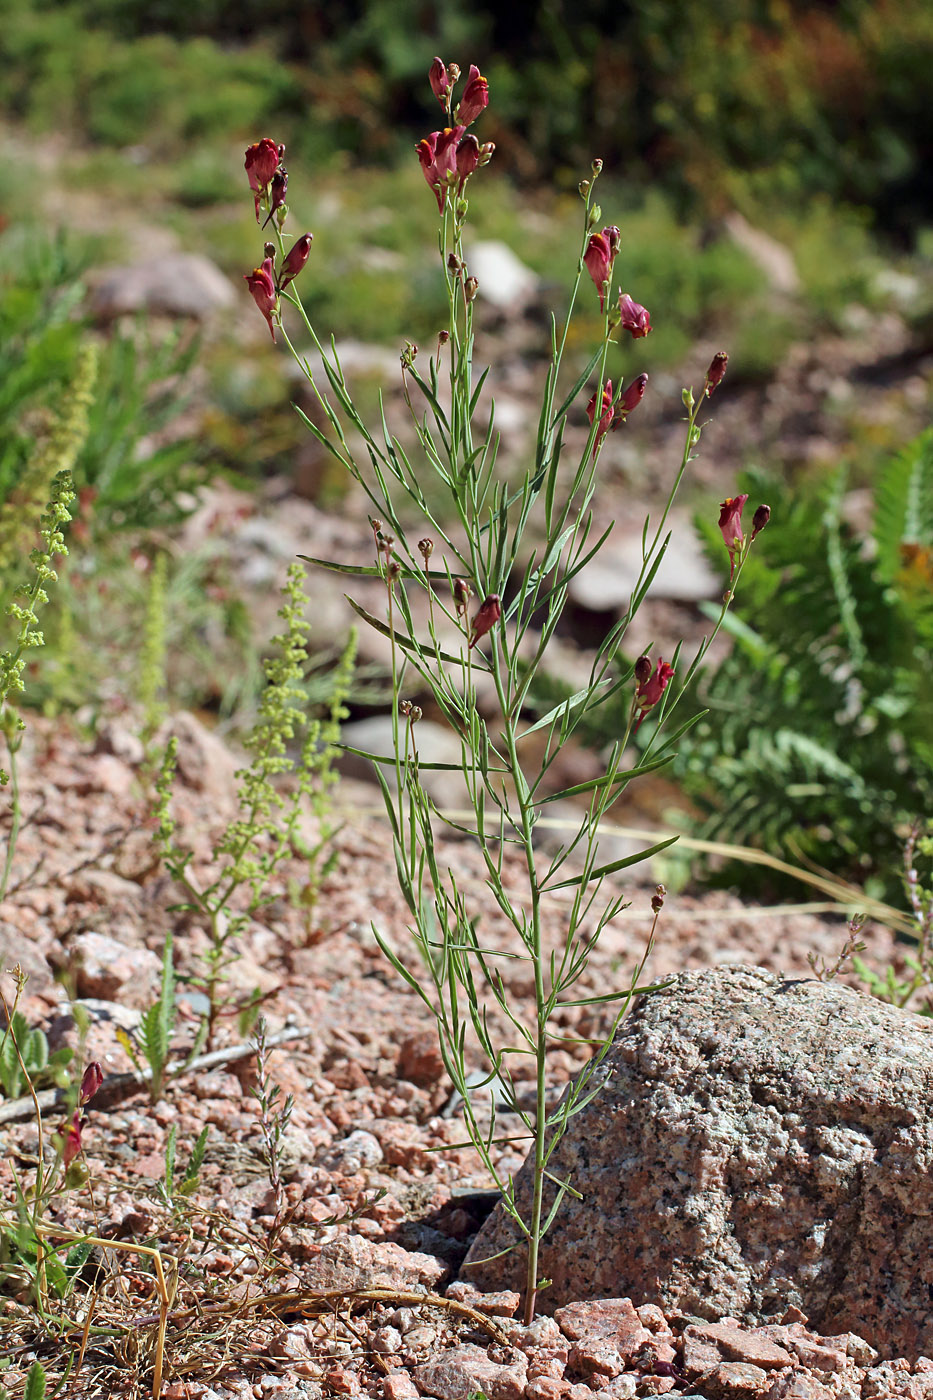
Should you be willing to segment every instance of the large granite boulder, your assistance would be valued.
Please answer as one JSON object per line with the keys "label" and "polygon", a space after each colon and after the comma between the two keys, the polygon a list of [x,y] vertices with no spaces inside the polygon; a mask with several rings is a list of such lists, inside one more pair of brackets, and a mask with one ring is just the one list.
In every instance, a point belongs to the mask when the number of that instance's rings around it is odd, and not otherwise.
{"label": "large granite boulder", "polygon": [[[555,1176],[569,1175],[582,1200],[566,1196],[544,1245],[539,1270],[554,1282],[539,1300],[548,1310],[577,1299],[628,1296],[710,1319],[726,1315],[754,1323],[778,1320],[793,1304],[824,1334],[855,1331],[887,1356],[933,1355],[933,1023],[834,982],[782,977],[756,967],[734,966],[681,974],[664,990],[640,999],[622,1025],[600,1072],[606,1081],[600,1093],[575,1118],[549,1166]],[[499,1204],[471,1248],[462,1276],[482,1288],[522,1287],[524,1249],[481,1263],[516,1241],[517,1232]],[[528,1164],[518,1176],[519,1200],[528,1209]]]}

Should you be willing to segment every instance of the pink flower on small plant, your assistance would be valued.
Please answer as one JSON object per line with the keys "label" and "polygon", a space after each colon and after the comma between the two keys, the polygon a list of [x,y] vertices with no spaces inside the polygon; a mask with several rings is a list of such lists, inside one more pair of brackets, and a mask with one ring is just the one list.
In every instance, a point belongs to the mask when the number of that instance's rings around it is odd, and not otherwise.
{"label": "pink flower on small plant", "polygon": [[622,329],[630,332],[633,339],[647,336],[651,332],[650,314],[645,307],[637,303],[626,293],[620,293],[619,299],[620,323]]}
{"label": "pink flower on small plant", "polygon": [[250,293],[269,326],[273,341],[275,341],[273,315],[279,304],[273,274],[273,258],[267,257],[260,267],[255,268],[252,273],[244,275],[244,280],[247,280]]}
{"label": "pink flower on small plant", "polygon": [[476,65],[471,65],[461,99],[456,111],[456,120],[464,126],[470,125],[485,109],[489,103],[488,81],[481,74]]}
{"label": "pink flower on small plant", "polygon": [[468,179],[475,171],[479,165],[481,157],[481,148],[477,139],[472,133],[468,133],[459,142],[456,149],[456,168],[459,179],[458,188],[458,193],[462,193]]}
{"label": "pink flower on small plant", "polygon": [[605,310],[606,285],[610,279],[613,263],[619,247],[620,235],[617,226],[608,226],[600,233],[595,233],[590,236],[584,255],[584,263],[591,276],[599,294],[600,309]]}
{"label": "pink flower on small plant", "polygon": [[469,643],[469,649],[473,648],[483,635],[488,633],[501,617],[501,600],[498,594],[487,595],[473,619]]}
{"label": "pink flower on small plant", "polygon": [[80,1112],[75,1110],[70,1124],[65,1132],[63,1150],[63,1163],[66,1169],[76,1157],[80,1154],[82,1147],[81,1135],[83,1126]]}
{"label": "pink flower on small plant", "polygon": [[256,219],[258,224],[261,198],[268,193],[270,185],[284,155],[284,145],[277,144],[269,138],[265,138],[247,148],[245,155],[245,167],[250,187],[254,193]]}
{"label": "pink flower on small plant", "polygon": [[457,148],[466,128],[461,125],[432,133],[417,144],[416,150],[426,181],[432,189],[437,200],[439,212],[443,212],[447,190],[457,179]]}
{"label": "pink flower on small plant", "polygon": [[644,655],[636,661],[635,672],[636,682],[635,705],[639,712],[634,726],[633,733],[637,731],[646,714],[659,703],[667,686],[675,673],[673,667],[662,659],[658,659],[656,669],[652,669],[651,659]]}
{"label": "pink flower on small plant", "polygon": [[730,557],[731,577],[735,575],[736,553],[741,553],[745,544],[745,537],[742,522],[742,512],[749,495],[745,493],[732,498],[727,498],[721,503],[720,510],[719,526]]}

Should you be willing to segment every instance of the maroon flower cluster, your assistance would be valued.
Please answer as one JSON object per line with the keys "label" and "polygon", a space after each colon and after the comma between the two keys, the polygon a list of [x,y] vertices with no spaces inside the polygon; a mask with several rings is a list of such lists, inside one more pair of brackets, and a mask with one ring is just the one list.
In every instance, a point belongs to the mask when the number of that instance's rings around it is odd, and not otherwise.
{"label": "maroon flower cluster", "polygon": [[458,106],[452,110],[453,87],[461,75],[457,64],[445,65],[440,58],[435,58],[428,73],[432,90],[452,122],[442,130],[433,132],[418,143],[416,150],[426,181],[436,196],[439,212],[443,212],[448,192],[455,189],[458,197],[462,195],[467,182],[477,168],[488,163],[495,149],[493,142],[482,144],[467,129],[485,109],[489,102],[488,83],[475,64],[471,66]]}
{"label": "maroon flower cluster", "polygon": [[[594,455],[606,434],[610,429],[614,431],[625,421],[629,413],[641,403],[648,381],[648,374],[642,373],[623,390],[615,404],[613,402],[613,388],[611,380],[607,380],[603,388],[600,416],[594,446]],[[587,414],[591,425],[596,415],[598,391],[595,391],[587,404]]]}
{"label": "maroon flower cluster", "polygon": [[79,1106],[73,1113],[70,1122],[62,1130],[62,1159],[65,1170],[69,1168],[82,1151],[82,1132],[87,1120],[82,1115],[81,1110],[98,1092],[103,1082],[104,1077],[101,1065],[97,1062],[90,1062],[83,1075],[79,1091]]}
{"label": "maroon flower cluster", "polygon": [[742,514],[749,495],[745,493],[734,497],[728,497],[720,505],[719,527],[729,553],[731,569],[730,578],[734,577],[737,557],[741,560],[748,547],[770,520],[771,510],[768,505],[762,503],[756,510],[753,517],[751,533],[747,540],[743,529]]}
{"label": "maroon flower cluster", "polygon": [[[287,210],[285,199],[288,177],[282,163],[285,147],[267,137],[247,148],[245,159],[245,167],[254,198],[257,223],[263,206],[269,210],[263,228],[275,215],[280,243]],[[313,235],[307,231],[296,241],[283,259],[277,274],[275,268],[276,244],[266,243],[263,263],[244,276],[251,294],[268,325],[274,342],[275,338],[274,318],[278,315],[280,294],[301,271],[308,259]]]}
{"label": "maroon flower cluster", "polygon": [[638,713],[633,730],[635,734],[647,713],[659,703],[667,686],[675,673],[673,667],[661,658],[658,658],[656,668],[652,666],[651,657],[643,656],[637,660],[635,667],[636,690],[634,700],[635,707]]}

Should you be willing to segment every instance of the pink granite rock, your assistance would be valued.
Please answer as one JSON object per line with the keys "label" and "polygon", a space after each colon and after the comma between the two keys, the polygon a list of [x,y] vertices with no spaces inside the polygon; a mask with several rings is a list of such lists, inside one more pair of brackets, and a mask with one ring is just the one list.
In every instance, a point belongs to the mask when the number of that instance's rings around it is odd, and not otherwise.
{"label": "pink granite rock", "polygon": [[[583,1200],[566,1195],[542,1250],[539,1268],[554,1283],[541,1298],[543,1307],[619,1294],[713,1320],[728,1314],[747,1323],[780,1322],[791,1305],[803,1310],[819,1333],[856,1332],[886,1356],[914,1356],[933,1348],[933,1298],[928,1284],[933,1202],[929,1187],[933,1156],[933,1036],[929,1022],[834,982],[784,978],[759,968],[731,966],[681,974],[663,991],[638,999],[599,1071],[603,1089],[576,1117],[548,1165],[554,1177],[568,1176]],[[508,1215],[498,1205],[472,1246],[462,1275],[483,1289],[522,1288],[525,1255]],[[529,1176],[527,1163],[517,1178],[518,1205],[527,1211]]]}
{"label": "pink granite rock", "polygon": [[521,1354],[512,1363],[503,1365],[490,1360],[486,1350],[474,1345],[466,1345],[439,1354],[415,1370],[414,1377],[420,1391],[443,1400],[465,1400],[479,1390],[490,1400],[522,1400],[526,1383],[526,1358]]}

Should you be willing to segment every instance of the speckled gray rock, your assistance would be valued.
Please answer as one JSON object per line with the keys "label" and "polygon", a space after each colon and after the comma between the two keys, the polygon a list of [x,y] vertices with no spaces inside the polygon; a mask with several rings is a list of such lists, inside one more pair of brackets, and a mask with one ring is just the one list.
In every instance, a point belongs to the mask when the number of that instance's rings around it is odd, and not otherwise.
{"label": "speckled gray rock", "polygon": [[[550,1164],[554,1175],[569,1174],[583,1201],[566,1197],[544,1245],[539,1269],[554,1282],[540,1300],[548,1309],[578,1298],[625,1295],[710,1319],[730,1314],[747,1322],[774,1321],[790,1304],[801,1308],[821,1333],[857,1332],[889,1357],[933,1352],[933,1024],[833,982],[782,978],[759,968],[735,966],[681,974],[666,990],[640,1000],[620,1029],[602,1069],[604,1089],[575,1119]],[[515,1241],[513,1225],[498,1205],[470,1250],[462,1276],[483,1288],[522,1287],[523,1251],[473,1265]],[[518,1177],[520,1201],[527,1203],[527,1166]]]}

